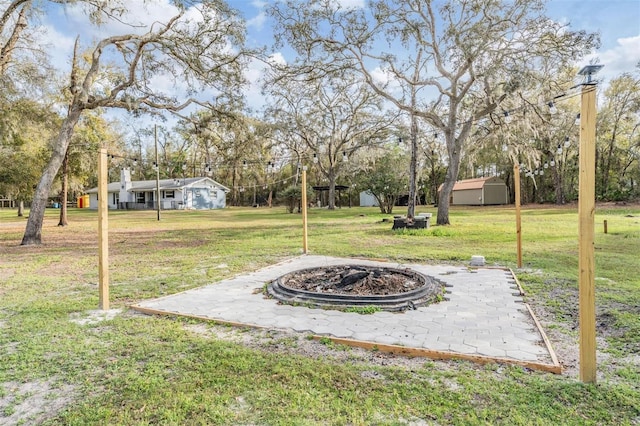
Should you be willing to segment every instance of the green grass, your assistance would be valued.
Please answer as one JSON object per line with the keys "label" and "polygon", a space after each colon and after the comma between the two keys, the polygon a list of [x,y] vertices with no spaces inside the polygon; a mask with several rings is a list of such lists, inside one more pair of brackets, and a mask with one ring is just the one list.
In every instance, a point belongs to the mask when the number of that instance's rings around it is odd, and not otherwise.
{"label": "green grass", "polygon": [[[0,424],[33,395],[17,395],[11,400],[10,384],[49,382],[54,389],[73,386],[66,405],[42,421],[51,425],[236,424],[282,425],[349,424],[516,424],[638,424],[640,420],[640,374],[637,366],[640,349],[640,206],[598,208],[596,214],[596,284],[599,348],[603,355],[597,385],[582,385],[571,370],[561,377],[517,367],[423,360],[408,367],[349,362],[333,356],[314,358],[295,351],[300,342],[287,337],[256,348],[190,331],[201,322],[186,319],[138,315],[126,309],[130,303],[195,288],[301,254],[302,238],[300,215],[285,213],[285,208],[163,212],[161,222],[155,221],[155,212],[109,212],[110,246],[111,306],[123,311],[111,319],[82,325],[71,320],[86,318],[98,306],[97,212],[71,209],[69,228],[57,228],[56,210],[47,210],[41,247],[19,247],[25,221],[10,210],[0,210]],[[309,250],[311,254],[388,259],[392,261],[463,264],[474,255],[484,255],[488,264],[515,268],[515,227],[512,207],[451,209],[451,226],[393,232],[376,209],[357,208],[332,211],[312,209],[309,214]],[[573,207],[524,207],[522,221],[524,267],[516,272],[529,300],[554,339],[575,339],[577,322],[577,211]],[[343,353],[352,350],[320,340],[310,343]],[[609,234],[603,234],[602,220],[608,220]],[[275,351],[276,346],[285,348],[290,354]]]}

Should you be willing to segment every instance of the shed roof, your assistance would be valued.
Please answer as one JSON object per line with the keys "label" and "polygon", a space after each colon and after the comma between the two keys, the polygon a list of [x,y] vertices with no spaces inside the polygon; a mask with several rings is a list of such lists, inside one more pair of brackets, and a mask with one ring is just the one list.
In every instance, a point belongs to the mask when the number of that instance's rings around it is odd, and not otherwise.
{"label": "shed roof", "polygon": [[483,188],[487,184],[504,184],[504,181],[502,179],[495,177],[485,177],[481,178],[469,179],[458,181],[454,184],[453,191],[464,190],[468,190],[479,189]]}

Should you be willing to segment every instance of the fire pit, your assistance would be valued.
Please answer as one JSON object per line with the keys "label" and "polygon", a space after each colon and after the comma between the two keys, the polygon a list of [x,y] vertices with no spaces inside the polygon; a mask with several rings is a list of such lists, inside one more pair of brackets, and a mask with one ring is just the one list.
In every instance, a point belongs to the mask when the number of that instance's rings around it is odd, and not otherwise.
{"label": "fire pit", "polygon": [[444,284],[435,278],[407,269],[353,265],[333,266],[304,269],[285,274],[267,285],[267,294],[286,304],[301,304],[316,307],[332,308],[343,310],[351,308],[370,306],[389,311],[402,311],[423,306],[443,300]]}

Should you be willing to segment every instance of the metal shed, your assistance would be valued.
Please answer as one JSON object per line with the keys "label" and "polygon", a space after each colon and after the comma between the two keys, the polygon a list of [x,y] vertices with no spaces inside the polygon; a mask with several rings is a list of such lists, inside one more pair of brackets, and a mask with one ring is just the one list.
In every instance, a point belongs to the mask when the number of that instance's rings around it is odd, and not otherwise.
{"label": "metal shed", "polygon": [[453,187],[451,205],[501,205],[509,203],[508,189],[504,181],[497,177],[484,177],[482,178],[470,179],[457,181]]}

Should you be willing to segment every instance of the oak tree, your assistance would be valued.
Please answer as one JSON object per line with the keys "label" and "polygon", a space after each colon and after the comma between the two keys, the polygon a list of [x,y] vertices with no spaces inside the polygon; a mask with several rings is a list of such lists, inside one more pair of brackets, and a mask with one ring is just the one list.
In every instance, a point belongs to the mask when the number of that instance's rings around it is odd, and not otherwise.
{"label": "oak tree", "polygon": [[[572,31],[566,25],[546,18],[543,0],[519,0],[507,2],[496,0],[453,0],[441,2],[418,0],[371,0],[367,8],[340,8],[337,2],[330,0],[301,2],[289,0],[277,4],[270,10],[281,29],[279,36],[296,50],[301,65],[356,69],[370,87],[399,109],[415,115],[442,134],[445,140],[448,166],[445,180],[439,195],[437,224],[448,224],[450,195],[459,172],[460,160],[476,122],[484,117],[500,113],[500,103],[511,95],[528,69],[535,68],[539,58],[552,56],[559,61],[569,62],[577,59],[597,43],[596,35]],[[413,93],[420,95],[415,103]]]}

